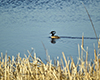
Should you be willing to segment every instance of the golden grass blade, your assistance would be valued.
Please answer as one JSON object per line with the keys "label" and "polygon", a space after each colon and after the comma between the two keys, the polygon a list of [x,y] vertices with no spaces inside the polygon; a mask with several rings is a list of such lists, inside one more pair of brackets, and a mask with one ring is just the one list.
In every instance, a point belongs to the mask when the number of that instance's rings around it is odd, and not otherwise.
{"label": "golden grass blade", "polygon": [[99,36],[98,47],[99,51],[100,49],[100,34]]}
{"label": "golden grass blade", "polygon": [[50,62],[50,55],[49,57],[48,52],[46,48],[45,47],[44,43],[41,41],[45,51],[47,60]]}
{"label": "golden grass blade", "polygon": [[68,69],[69,78],[69,80],[71,76],[70,75],[69,65],[68,64],[65,57],[64,52],[62,52],[63,57],[66,65],[67,71]]}
{"label": "golden grass blade", "polygon": [[7,52],[5,55],[5,80],[6,80],[6,76],[7,78],[6,74],[7,68],[6,70],[7,62]]}
{"label": "golden grass blade", "polygon": [[78,48],[79,60],[80,58],[80,47],[78,43]]}
{"label": "golden grass blade", "polygon": [[95,28],[94,27],[93,23],[88,11],[85,6],[83,2],[81,1],[87,13],[91,23],[95,34],[97,41],[98,43],[98,39]]}
{"label": "golden grass blade", "polygon": [[82,48],[81,53],[81,60],[83,60],[83,56],[84,44],[84,36],[82,34],[82,39],[81,50]]}

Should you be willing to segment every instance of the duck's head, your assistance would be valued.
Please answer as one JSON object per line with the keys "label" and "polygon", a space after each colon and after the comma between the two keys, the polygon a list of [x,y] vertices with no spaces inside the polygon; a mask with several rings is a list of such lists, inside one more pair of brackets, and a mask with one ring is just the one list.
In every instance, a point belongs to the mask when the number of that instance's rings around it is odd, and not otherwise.
{"label": "duck's head", "polygon": [[60,37],[56,35],[56,36],[53,35],[57,32],[53,31],[51,31],[50,34],[52,34],[51,37],[53,39],[59,39]]}
{"label": "duck's head", "polygon": [[54,31],[52,31],[49,33],[52,34],[53,37],[56,32]]}

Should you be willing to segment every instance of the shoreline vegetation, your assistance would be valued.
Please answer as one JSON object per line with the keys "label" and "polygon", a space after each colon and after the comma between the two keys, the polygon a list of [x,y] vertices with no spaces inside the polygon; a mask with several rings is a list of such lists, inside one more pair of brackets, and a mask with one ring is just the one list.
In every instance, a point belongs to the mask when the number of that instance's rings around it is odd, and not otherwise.
{"label": "shoreline vegetation", "polygon": [[[28,58],[25,54],[25,58],[21,58],[19,53],[16,59],[14,58],[16,57],[12,56],[12,60],[11,61],[11,57],[7,57],[7,53],[6,52],[5,57],[3,57],[3,53],[1,53],[0,62],[0,80],[99,80],[100,78],[100,53],[99,55],[100,51],[100,39],[99,37],[98,46],[98,51],[96,52],[95,46],[94,49],[94,54],[95,58],[94,58],[93,62],[88,61],[88,50],[85,50],[84,47],[84,36],[82,36],[82,40],[81,49],[80,51],[80,47],[78,44],[78,49],[79,57],[77,63],[78,64],[75,64],[72,57],[71,58],[71,62],[70,60],[66,60],[66,58],[63,52],[62,51],[63,58],[62,60],[62,57],[60,61],[56,60],[56,64],[52,64],[52,60],[50,60],[50,56],[48,54],[46,50],[46,55],[48,59],[47,63],[45,64],[41,61],[42,60],[36,57],[36,53],[35,52],[33,58],[31,54],[28,50],[29,55],[28,56]],[[86,53],[85,59],[83,61],[83,53]],[[31,58],[31,62],[30,60]]]}

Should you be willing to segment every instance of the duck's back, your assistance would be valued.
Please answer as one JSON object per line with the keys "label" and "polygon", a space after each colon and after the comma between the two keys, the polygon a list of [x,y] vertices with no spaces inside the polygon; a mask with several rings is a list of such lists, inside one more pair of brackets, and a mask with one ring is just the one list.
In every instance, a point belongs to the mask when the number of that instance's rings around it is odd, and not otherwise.
{"label": "duck's back", "polygon": [[51,36],[51,38],[55,39],[59,39],[61,37],[57,36]]}

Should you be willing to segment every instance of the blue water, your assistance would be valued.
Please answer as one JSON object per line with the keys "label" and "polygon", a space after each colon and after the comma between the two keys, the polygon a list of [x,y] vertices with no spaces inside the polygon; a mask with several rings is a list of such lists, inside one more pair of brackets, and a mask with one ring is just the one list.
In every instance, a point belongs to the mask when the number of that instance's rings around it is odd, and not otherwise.
{"label": "blue water", "polygon": [[[27,49],[28,50],[31,52],[31,48],[34,48],[36,55],[42,59],[45,63],[46,56],[44,48],[42,44],[42,41],[48,51],[49,56],[50,54],[51,59],[56,58],[58,55],[61,59],[62,57],[62,52],[64,52],[66,57],[66,58],[72,56],[76,62],[78,55],[78,43],[81,47],[81,38],[83,33],[85,38],[86,37],[89,39],[84,39],[84,46],[85,50],[88,46],[89,55],[89,59],[93,59],[94,57],[94,53],[93,55],[94,49],[93,44],[94,42],[97,50],[97,40],[95,39],[95,35],[91,24],[88,16],[84,7],[81,2],[82,0],[0,0],[0,52],[6,53],[6,51],[9,56],[17,56],[18,53],[20,53],[20,56],[23,57],[25,53],[28,57]],[[89,13],[94,24],[95,29],[98,37],[99,37],[100,33],[100,1],[98,0],[83,0],[84,5],[85,5]],[[57,35],[61,36],[61,38],[55,41],[57,42],[54,44],[51,43],[50,34],[49,34],[51,30],[55,30]]]}

